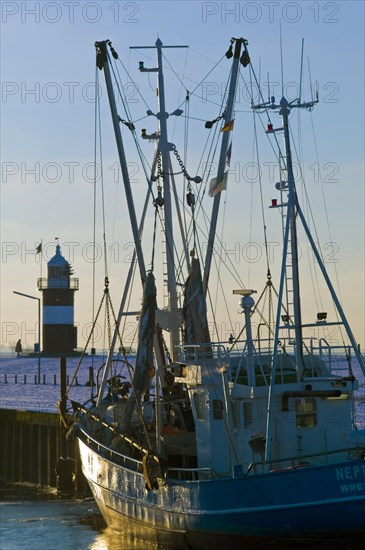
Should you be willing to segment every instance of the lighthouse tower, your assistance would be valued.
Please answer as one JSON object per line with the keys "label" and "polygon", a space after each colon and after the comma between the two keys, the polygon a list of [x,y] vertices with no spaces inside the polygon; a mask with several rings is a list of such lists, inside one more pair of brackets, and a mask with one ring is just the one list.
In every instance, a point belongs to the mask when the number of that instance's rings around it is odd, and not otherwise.
{"label": "lighthouse tower", "polygon": [[61,248],[57,241],[56,249],[56,253],[50,260],[47,265],[47,278],[42,278],[38,280],[38,289],[43,293],[43,353],[48,354],[72,354],[77,345],[77,327],[74,326],[74,292],[78,290],[80,281],[76,278],[71,278],[71,266],[61,254]]}

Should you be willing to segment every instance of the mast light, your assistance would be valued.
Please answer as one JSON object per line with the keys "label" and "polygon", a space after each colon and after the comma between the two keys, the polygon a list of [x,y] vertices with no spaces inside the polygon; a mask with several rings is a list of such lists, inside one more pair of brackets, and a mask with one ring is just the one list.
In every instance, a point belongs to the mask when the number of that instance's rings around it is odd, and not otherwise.
{"label": "mast light", "polygon": [[213,125],[224,117],[224,113],[223,115],[221,115],[215,119],[214,119],[211,121],[206,121],[205,126],[205,128],[209,129],[212,128]]}
{"label": "mast light", "polygon": [[318,322],[322,321],[326,321],[327,319],[327,312],[318,312],[317,315],[317,320]]}
{"label": "mast light", "polygon": [[288,186],[288,185],[287,181],[281,180],[275,184],[275,188],[278,190],[283,190],[287,188]]}

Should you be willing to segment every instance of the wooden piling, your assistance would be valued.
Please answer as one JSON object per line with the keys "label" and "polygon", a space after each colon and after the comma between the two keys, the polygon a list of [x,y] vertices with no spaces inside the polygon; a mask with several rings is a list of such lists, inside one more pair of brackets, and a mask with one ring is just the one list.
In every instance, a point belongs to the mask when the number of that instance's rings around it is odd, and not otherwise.
{"label": "wooden piling", "polygon": [[41,485],[42,483],[42,453],[41,436],[41,432],[42,426],[38,424],[37,429],[37,437],[38,441],[37,450],[37,483]]}
{"label": "wooden piling", "polygon": [[[66,400],[67,402],[66,393],[67,368],[66,362],[66,358],[61,356],[60,361],[60,410],[63,417],[66,413]],[[60,418],[60,457],[67,457],[66,441],[65,432],[62,420]]]}

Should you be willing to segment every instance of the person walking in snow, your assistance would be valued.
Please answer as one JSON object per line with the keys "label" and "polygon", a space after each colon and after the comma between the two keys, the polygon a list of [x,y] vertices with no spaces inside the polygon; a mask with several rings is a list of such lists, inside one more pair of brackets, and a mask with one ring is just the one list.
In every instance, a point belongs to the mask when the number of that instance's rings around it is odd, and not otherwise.
{"label": "person walking in snow", "polygon": [[15,349],[16,354],[17,352],[17,356],[20,356],[22,352],[22,347],[21,340],[19,339],[16,344]]}

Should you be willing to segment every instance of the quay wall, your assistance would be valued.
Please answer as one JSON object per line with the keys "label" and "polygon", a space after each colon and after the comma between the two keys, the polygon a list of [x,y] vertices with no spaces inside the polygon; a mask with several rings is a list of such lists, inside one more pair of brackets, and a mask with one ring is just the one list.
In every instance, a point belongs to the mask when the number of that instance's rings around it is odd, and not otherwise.
{"label": "quay wall", "polygon": [[[60,418],[57,413],[29,411],[10,409],[0,409],[0,481],[5,482],[19,482],[30,483],[42,486],[56,487],[71,494],[88,494],[87,483],[82,473],[79,453],[76,441],[66,441],[64,428],[60,423]],[[62,479],[56,475],[60,473],[60,468],[56,471],[56,464],[60,457],[66,459],[72,471],[72,479]]]}

